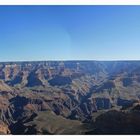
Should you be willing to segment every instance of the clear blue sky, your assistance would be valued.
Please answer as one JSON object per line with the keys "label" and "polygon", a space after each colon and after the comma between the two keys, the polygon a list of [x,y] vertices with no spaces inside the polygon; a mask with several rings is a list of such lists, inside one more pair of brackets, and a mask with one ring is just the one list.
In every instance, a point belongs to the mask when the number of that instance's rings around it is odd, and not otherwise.
{"label": "clear blue sky", "polygon": [[0,6],[0,61],[38,60],[92,60],[129,60],[140,59],[140,6]]}

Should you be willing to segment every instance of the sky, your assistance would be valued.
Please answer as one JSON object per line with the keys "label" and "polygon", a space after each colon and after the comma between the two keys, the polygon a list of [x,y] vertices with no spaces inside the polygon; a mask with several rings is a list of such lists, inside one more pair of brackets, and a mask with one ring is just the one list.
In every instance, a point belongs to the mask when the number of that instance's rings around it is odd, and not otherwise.
{"label": "sky", "polygon": [[140,6],[0,6],[0,61],[25,61],[48,60],[140,60]]}

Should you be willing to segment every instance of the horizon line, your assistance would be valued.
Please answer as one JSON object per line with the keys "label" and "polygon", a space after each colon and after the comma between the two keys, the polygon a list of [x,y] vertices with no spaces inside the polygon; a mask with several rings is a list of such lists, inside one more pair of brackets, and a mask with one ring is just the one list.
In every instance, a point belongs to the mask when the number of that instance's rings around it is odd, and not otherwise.
{"label": "horizon line", "polygon": [[67,59],[69,60],[57,59],[59,60],[53,59],[55,60],[17,60],[13,61],[15,60],[9,61],[10,60],[4,61],[0,61],[0,63],[11,63],[18,62],[16,63],[20,62],[18,63],[23,62],[51,62],[56,61],[54,62],[61,61],[65,61],[63,62],[70,61],[97,61],[102,62],[103,61],[107,62],[111,62],[115,61],[113,62],[118,61],[122,62],[125,61],[140,61],[140,59],[123,59],[125,60],[119,59],[112,59],[114,60],[109,59],[105,60],[101,59],[102,60],[94,59]]}

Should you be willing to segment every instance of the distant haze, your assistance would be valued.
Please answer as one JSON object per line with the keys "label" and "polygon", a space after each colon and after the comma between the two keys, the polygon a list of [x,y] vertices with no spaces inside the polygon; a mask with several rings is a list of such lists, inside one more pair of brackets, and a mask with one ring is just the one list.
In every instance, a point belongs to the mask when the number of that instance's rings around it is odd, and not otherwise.
{"label": "distant haze", "polygon": [[140,60],[140,6],[0,6],[0,61],[15,61],[50,60]]}

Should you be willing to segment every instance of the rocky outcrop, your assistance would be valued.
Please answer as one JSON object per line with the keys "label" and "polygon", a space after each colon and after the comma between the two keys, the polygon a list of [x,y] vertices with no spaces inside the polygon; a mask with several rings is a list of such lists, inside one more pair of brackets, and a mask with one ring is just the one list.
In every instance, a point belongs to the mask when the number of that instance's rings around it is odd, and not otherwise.
{"label": "rocky outcrop", "polygon": [[7,125],[2,121],[0,121],[0,134],[3,135],[10,134],[11,133],[8,127],[8,125]]}
{"label": "rocky outcrop", "polygon": [[43,84],[43,82],[39,79],[38,75],[34,72],[31,72],[27,78],[27,82],[26,86],[29,87],[38,86],[42,86]]}
{"label": "rocky outcrop", "polygon": [[4,92],[2,93],[7,92],[12,92],[12,88],[5,83],[3,82],[5,81],[0,80],[0,91],[1,93]]}

